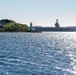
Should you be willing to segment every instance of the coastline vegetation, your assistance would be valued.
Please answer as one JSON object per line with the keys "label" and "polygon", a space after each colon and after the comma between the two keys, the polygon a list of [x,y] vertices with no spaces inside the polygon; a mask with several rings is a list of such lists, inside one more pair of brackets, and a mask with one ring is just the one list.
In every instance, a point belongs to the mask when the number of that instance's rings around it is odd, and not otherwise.
{"label": "coastline vegetation", "polygon": [[16,23],[15,21],[6,19],[2,19],[1,21],[0,19],[0,32],[27,32],[31,29],[25,24]]}

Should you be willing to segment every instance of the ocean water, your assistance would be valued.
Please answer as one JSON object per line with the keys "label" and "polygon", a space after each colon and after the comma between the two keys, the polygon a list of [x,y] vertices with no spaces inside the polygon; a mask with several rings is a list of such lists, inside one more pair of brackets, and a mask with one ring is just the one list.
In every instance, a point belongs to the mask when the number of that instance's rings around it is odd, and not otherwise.
{"label": "ocean water", "polygon": [[76,32],[46,32],[44,33],[0,33],[0,75],[76,75]]}

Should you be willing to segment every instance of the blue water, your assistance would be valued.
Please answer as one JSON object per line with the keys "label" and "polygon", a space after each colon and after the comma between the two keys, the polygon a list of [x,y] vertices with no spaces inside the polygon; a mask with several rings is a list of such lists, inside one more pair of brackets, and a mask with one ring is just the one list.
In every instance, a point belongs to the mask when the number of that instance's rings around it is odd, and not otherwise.
{"label": "blue water", "polygon": [[47,32],[43,33],[0,33],[0,75],[76,75],[76,33],[74,32]]}

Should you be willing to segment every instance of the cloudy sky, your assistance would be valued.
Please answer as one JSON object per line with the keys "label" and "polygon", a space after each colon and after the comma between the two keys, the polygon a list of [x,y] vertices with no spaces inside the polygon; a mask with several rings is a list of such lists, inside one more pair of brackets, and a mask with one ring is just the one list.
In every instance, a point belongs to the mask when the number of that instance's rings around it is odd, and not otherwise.
{"label": "cloudy sky", "polygon": [[32,23],[33,21],[33,25],[36,26],[52,26],[50,27],[54,26],[56,18],[57,19],[59,19],[59,22],[60,26],[64,26],[62,27],[69,26],[76,26],[76,0],[0,0],[0,19],[8,19],[15,20],[17,22],[29,25],[31,21]]}

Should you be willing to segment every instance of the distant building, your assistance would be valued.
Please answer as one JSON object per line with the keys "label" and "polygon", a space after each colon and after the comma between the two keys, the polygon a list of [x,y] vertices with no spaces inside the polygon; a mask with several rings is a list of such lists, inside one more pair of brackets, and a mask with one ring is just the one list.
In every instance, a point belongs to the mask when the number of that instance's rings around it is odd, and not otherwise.
{"label": "distant building", "polygon": [[30,23],[30,31],[32,31],[32,25],[33,25],[31,21]]}
{"label": "distant building", "polygon": [[0,23],[0,28],[4,27],[2,26],[4,25]]}
{"label": "distant building", "polygon": [[57,28],[61,27],[60,26],[57,18],[56,20],[55,27]]}

